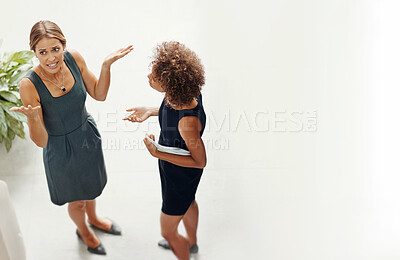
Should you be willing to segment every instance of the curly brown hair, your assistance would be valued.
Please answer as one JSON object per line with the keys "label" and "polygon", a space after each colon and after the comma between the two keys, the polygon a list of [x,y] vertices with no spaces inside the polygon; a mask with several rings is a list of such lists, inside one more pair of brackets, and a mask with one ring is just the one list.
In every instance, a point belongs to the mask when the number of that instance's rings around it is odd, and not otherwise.
{"label": "curly brown hair", "polygon": [[163,42],[162,44],[158,44],[154,51],[153,60],[151,63],[152,67],[152,73],[156,80],[159,81],[165,92],[165,98],[167,102],[175,106],[189,105],[193,99],[200,96],[202,87],[205,83],[204,68],[200,60],[196,54],[185,46],[185,45],[175,41],[171,41],[169,42]]}

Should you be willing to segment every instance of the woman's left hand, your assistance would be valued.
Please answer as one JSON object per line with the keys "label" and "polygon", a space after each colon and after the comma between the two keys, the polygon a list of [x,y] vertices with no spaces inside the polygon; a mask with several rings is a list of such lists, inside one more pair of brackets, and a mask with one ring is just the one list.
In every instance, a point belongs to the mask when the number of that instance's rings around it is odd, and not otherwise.
{"label": "woman's left hand", "polygon": [[[156,146],[152,143],[146,138],[143,139],[143,140],[146,146],[146,147],[152,156],[156,157],[157,151],[157,150]],[[147,135],[149,134],[145,134],[154,141],[155,141],[155,138],[153,134]]]}
{"label": "woman's left hand", "polygon": [[114,62],[125,56],[133,50],[133,45],[129,45],[128,47],[120,49],[108,55],[105,59],[103,63],[103,65],[107,66],[111,66]]}

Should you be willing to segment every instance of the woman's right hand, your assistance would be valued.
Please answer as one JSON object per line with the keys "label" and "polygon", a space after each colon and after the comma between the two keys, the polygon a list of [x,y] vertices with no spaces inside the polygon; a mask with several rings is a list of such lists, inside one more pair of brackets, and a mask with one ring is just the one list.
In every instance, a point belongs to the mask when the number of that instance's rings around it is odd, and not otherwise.
{"label": "woman's right hand", "polygon": [[22,106],[18,107],[14,107],[10,108],[10,111],[14,111],[19,112],[27,116],[28,118],[29,119],[40,118],[40,114],[39,113],[41,106],[32,107],[31,105],[26,106],[28,107]]}
{"label": "woman's right hand", "polygon": [[133,122],[142,122],[149,118],[152,114],[151,108],[149,107],[136,107],[125,110],[128,112],[134,112],[122,120],[127,120]]}

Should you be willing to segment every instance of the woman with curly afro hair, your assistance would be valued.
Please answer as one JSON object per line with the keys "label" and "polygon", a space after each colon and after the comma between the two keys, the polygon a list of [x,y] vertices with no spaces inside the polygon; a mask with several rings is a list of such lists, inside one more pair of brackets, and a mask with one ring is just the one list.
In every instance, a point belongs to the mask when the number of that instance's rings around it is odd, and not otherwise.
{"label": "woman with curly afro hair", "polygon": [[[201,87],[205,84],[204,69],[197,55],[183,44],[174,41],[161,43],[156,47],[152,63],[152,72],[148,75],[150,87],[165,94],[165,98],[159,108],[138,107],[126,110],[134,113],[124,119],[133,122],[142,122],[151,116],[158,116],[161,130],[158,144],[164,146],[178,148],[188,151],[188,155],[179,155],[160,151],[147,137],[155,141],[154,135],[149,135],[144,139],[147,149],[158,160],[162,190],[161,229],[162,236],[166,239],[159,242],[159,246],[172,250],[179,260],[189,260],[190,253],[197,253],[198,249],[197,242],[198,206],[195,200],[195,195],[203,170],[206,165],[206,153],[204,144],[201,138],[206,124],[206,116],[202,105]],[[182,219],[187,233],[187,237],[181,236],[178,232],[178,225]]]}

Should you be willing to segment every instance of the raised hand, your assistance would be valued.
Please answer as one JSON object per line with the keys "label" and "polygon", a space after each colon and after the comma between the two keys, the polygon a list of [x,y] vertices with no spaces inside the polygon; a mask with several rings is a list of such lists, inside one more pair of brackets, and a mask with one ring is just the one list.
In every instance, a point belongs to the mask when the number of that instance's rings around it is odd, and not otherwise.
{"label": "raised hand", "polygon": [[139,122],[139,123],[144,121],[152,115],[152,113],[151,108],[147,107],[137,107],[129,109],[128,109],[125,111],[130,112],[134,112],[122,120],[127,120],[133,122]]}
{"label": "raised hand", "polygon": [[40,116],[39,111],[40,113],[41,106],[32,107],[31,105],[26,106],[28,107],[22,106],[18,107],[14,107],[10,108],[10,111],[14,111],[19,112],[25,115],[29,118],[35,118]]}
{"label": "raised hand", "polygon": [[129,45],[128,47],[119,49],[119,50],[113,52],[106,57],[103,63],[103,65],[110,66],[116,61],[125,56],[133,50],[133,45]]}

